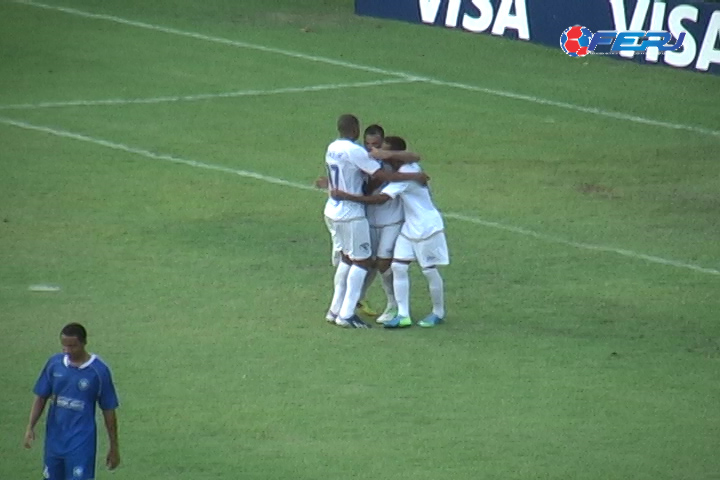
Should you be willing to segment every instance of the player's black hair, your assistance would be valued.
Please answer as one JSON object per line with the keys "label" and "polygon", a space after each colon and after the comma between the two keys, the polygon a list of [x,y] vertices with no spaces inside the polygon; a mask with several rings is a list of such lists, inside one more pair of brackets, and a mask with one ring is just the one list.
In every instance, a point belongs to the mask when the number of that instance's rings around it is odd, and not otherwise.
{"label": "player's black hair", "polygon": [[384,138],[385,134],[383,127],[377,124],[373,124],[366,127],[366,128],[364,132],[364,136],[374,135],[378,135],[383,138]]}
{"label": "player's black hair", "polygon": [[398,151],[402,151],[406,150],[407,146],[405,140],[398,136],[389,136],[384,138],[384,143],[388,144],[389,150]]}
{"label": "player's black hair", "polygon": [[359,121],[357,117],[351,114],[343,114],[338,118],[337,125],[338,132],[344,137],[349,138],[355,136],[359,131]]}
{"label": "player's black hair", "polygon": [[85,328],[81,324],[77,323],[70,323],[65,326],[61,331],[61,335],[71,337],[75,337],[83,344],[85,344],[87,340],[87,332]]}

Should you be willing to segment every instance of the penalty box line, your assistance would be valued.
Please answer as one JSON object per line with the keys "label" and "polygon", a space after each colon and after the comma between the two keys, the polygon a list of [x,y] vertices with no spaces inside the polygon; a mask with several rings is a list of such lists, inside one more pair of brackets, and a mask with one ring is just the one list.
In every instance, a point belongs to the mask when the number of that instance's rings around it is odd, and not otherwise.
{"label": "penalty box line", "polygon": [[393,78],[392,79],[347,83],[323,84],[301,87],[287,87],[274,89],[260,90],[253,89],[209,94],[200,94],[143,98],[126,98],[48,102],[4,105],[0,105],[0,110],[32,110],[48,108],[98,106],[115,106],[199,101],[226,98],[266,96],[283,94],[316,92],[323,91],[368,87],[417,82],[417,79]]}
{"label": "penalty box line", "polygon": [[[238,169],[187,159],[172,155],[157,153],[148,150],[64,130],[33,124],[4,117],[0,117],[0,124],[43,133],[93,144],[147,158],[209,170],[221,172],[258,180],[268,183],[309,191],[320,192],[316,187],[250,171]],[[502,230],[551,243],[560,244],[583,250],[610,253],[646,262],[690,270],[699,273],[720,276],[720,270],[624,249],[595,244],[576,242],[503,223],[488,221],[478,217],[452,212],[445,212],[444,217],[496,229]]]}
{"label": "penalty box line", "polygon": [[356,70],[381,74],[392,77],[415,80],[442,87],[466,90],[518,101],[522,101],[614,119],[654,127],[691,132],[720,138],[720,131],[700,126],[669,122],[649,118],[615,111],[578,105],[510,91],[490,88],[433,78],[400,71],[395,71],[319,56],[218,37],[132,20],[106,14],[93,13],[73,8],[51,5],[31,0],[10,0],[15,3],[49,10],[63,12],[71,15],[100,20],[181,36],[242,48],[282,55],[303,60],[337,66]]}

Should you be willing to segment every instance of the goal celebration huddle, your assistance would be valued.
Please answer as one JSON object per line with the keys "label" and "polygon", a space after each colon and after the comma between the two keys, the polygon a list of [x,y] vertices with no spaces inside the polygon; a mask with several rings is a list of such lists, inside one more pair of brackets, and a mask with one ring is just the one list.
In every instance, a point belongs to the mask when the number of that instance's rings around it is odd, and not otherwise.
{"label": "goal celebration huddle", "polygon": [[357,144],[360,134],[360,122],[353,114],[340,115],[337,122],[338,138],[328,146],[325,158],[328,178],[319,180],[318,186],[327,185],[329,194],[324,211],[325,221],[331,236],[333,265],[335,269],[333,296],[325,319],[330,323],[347,328],[371,328],[355,311],[362,304],[367,290],[379,272],[387,301],[386,308],[375,320],[386,328],[411,327],[409,266],[414,262],[418,263],[428,283],[433,310],[416,323],[422,327],[433,327],[445,321],[444,289],[442,277],[437,267],[450,264],[442,217],[432,200],[427,176],[420,167],[418,155],[407,150],[405,140],[396,136],[387,136],[380,125],[370,125],[364,132],[364,147]]}

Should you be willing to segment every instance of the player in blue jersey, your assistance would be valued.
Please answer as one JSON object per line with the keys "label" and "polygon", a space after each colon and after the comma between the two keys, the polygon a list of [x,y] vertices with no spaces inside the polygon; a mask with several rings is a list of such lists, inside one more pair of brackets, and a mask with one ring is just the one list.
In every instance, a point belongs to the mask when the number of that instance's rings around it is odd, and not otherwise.
{"label": "player in blue jersey", "polygon": [[23,445],[30,449],[35,438],[34,429],[49,401],[50,405],[46,421],[46,433],[44,453],[44,478],[48,480],[91,480],[95,478],[96,440],[97,432],[95,417],[96,404],[100,406],[109,438],[109,450],[105,462],[108,469],[114,470],[120,463],[116,416],[115,411],[119,404],[109,368],[99,357],[86,351],[87,332],[79,323],[70,323],[63,328],[60,336],[63,352],[50,357],[43,369],[34,387],[35,396]]}

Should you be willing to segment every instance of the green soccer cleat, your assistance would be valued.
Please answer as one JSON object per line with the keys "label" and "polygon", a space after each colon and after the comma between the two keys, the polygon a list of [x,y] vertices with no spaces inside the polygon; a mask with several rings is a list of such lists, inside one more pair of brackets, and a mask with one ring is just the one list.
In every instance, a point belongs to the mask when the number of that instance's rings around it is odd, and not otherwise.
{"label": "green soccer cleat", "polygon": [[410,327],[413,323],[410,317],[404,316],[398,316],[389,321],[384,323],[383,326],[386,328],[399,328]]}
{"label": "green soccer cleat", "polygon": [[445,320],[436,315],[432,313],[426,317],[422,320],[418,322],[418,326],[427,328],[429,327],[433,327],[442,323]]}

